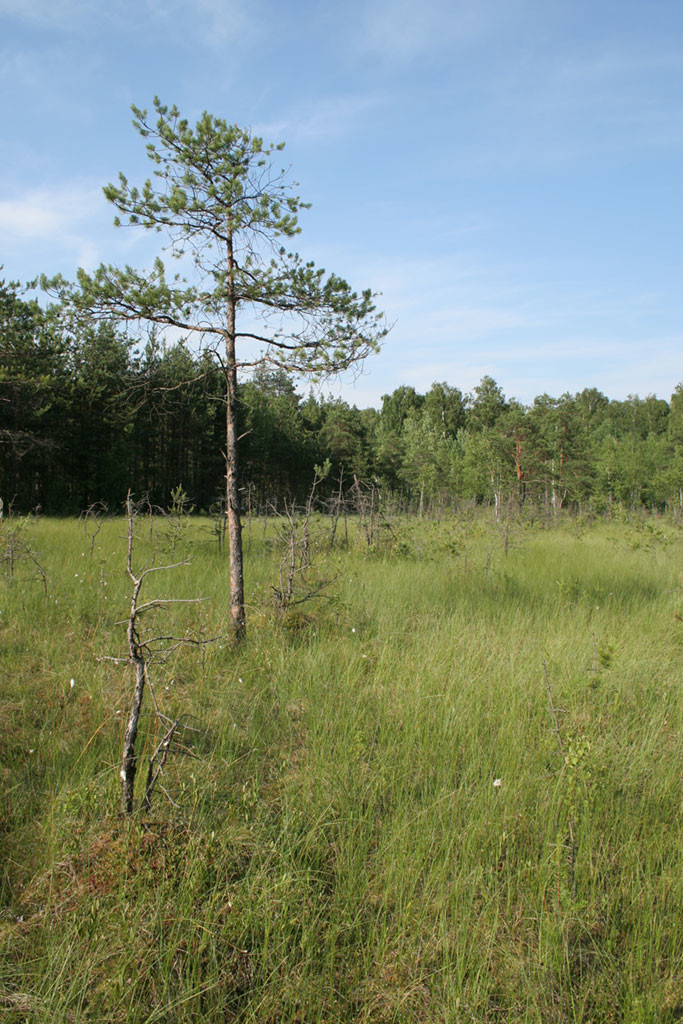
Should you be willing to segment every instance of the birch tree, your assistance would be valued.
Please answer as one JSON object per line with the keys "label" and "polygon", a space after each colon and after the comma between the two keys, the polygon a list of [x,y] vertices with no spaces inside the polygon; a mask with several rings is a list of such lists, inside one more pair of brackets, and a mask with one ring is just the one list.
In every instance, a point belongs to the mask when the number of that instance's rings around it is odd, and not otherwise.
{"label": "birch tree", "polygon": [[308,205],[301,200],[287,170],[277,166],[283,145],[269,146],[248,130],[205,112],[194,126],[155,97],[153,118],[146,110],[133,107],[133,125],[146,142],[147,154],[153,166],[153,177],[137,187],[121,172],[117,183],[104,187],[104,195],[117,208],[116,224],[138,225],[164,234],[167,254],[178,259],[181,273],[167,274],[165,262],[158,257],[149,273],[103,264],[91,275],[80,268],[75,285],[58,278],[42,283],[77,311],[122,322],[139,322],[192,337],[213,350],[224,372],[226,421],[225,458],[226,494],[230,556],[230,609],[232,628],[237,639],[245,634],[244,583],[238,479],[238,446],[236,404],[238,370],[264,364],[302,374],[321,376],[341,372],[376,350],[387,329],[370,290],[355,292],[345,280],[305,261],[282,244],[299,233],[298,214]]}

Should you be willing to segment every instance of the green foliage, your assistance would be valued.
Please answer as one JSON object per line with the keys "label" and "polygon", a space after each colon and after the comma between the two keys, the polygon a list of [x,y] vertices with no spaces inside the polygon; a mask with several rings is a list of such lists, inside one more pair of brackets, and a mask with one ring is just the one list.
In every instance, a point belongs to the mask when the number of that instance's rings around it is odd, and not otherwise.
{"label": "green foliage", "polygon": [[176,552],[178,545],[184,546],[189,530],[189,518],[194,511],[195,507],[182,485],[178,484],[171,492],[171,503],[166,510],[163,533],[166,542],[172,555]]}
{"label": "green foliage", "polygon": [[[329,498],[339,479],[375,481],[385,495],[428,514],[467,501],[495,505],[500,515],[512,500],[520,515],[549,519],[566,509],[595,513],[635,512],[641,507],[683,511],[683,405],[678,387],[668,404],[651,398],[612,402],[594,388],[558,397],[539,395],[528,409],[507,399],[493,379],[484,377],[475,398],[465,399],[457,388],[436,382],[424,396],[406,385],[383,397],[382,411],[360,410],[340,399],[300,395],[295,377],[270,358],[237,384],[235,410],[239,440],[239,492],[244,510],[304,502],[315,465],[331,460],[331,472],[320,494]],[[119,509],[129,486],[164,508],[177,481],[182,479],[198,509],[209,509],[225,492],[226,379],[208,350],[197,355],[184,340],[168,345],[152,330],[142,351],[135,351],[129,338],[91,317],[79,322],[21,299],[14,285],[0,289],[3,341],[0,351],[0,495],[22,512],[40,505],[48,512],[78,512],[99,501]]]}
{"label": "green foliage", "polygon": [[[227,364],[242,364],[234,342],[257,342],[263,355],[245,354],[244,365],[265,364],[317,375],[339,372],[377,349],[386,331],[382,315],[377,313],[370,289],[358,294],[342,279],[287,251],[279,242],[299,234],[298,213],[306,208],[284,170],[277,170],[274,160],[284,145],[268,146],[251,132],[205,112],[194,126],[155,97],[153,118],[135,106],[133,125],[144,139],[156,180],[148,179],[141,186],[133,185],[122,172],[117,183],[106,186],[103,194],[118,209],[117,224],[139,225],[167,234],[172,258],[193,264],[193,279],[179,272],[168,276],[164,262],[157,257],[149,274],[103,264],[91,275],[79,269],[75,286],[60,278],[41,281],[76,313],[108,317],[118,323],[153,323],[159,330],[176,329],[214,346],[221,341],[228,342]],[[262,328],[235,326],[235,312],[260,315]]]}
{"label": "green foliage", "polygon": [[0,485],[5,501],[10,501],[16,496],[25,509],[33,507],[47,497],[41,481],[41,468],[52,460],[55,471],[50,483],[49,497],[59,500],[60,443],[65,435],[64,412],[68,405],[68,345],[57,328],[52,311],[42,311],[35,301],[27,302],[20,298],[18,285],[0,281]]}
{"label": "green foliage", "polygon": [[459,389],[451,386],[444,382],[433,383],[425,398],[425,411],[429,419],[432,428],[440,432],[443,438],[455,438],[459,430],[465,426],[466,416],[465,402]]}
{"label": "green foliage", "polygon": [[470,399],[470,420],[476,429],[493,427],[498,419],[508,407],[502,389],[490,376],[486,375],[481,380],[480,384],[475,387],[474,397]]}

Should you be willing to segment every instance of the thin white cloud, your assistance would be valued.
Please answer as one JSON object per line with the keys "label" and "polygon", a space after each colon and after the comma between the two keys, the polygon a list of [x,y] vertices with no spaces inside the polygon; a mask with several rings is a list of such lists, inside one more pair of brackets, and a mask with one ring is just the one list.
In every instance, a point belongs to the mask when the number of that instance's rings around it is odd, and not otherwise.
{"label": "thin white cloud", "polygon": [[357,45],[360,50],[391,61],[405,61],[439,49],[443,46],[459,42],[463,43],[485,32],[494,22],[497,5],[489,0],[480,0],[476,3],[450,0],[371,0],[363,6],[364,14],[357,37]]}
{"label": "thin white cloud", "polygon": [[462,342],[472,343],[491,334],[538,325],[538,320],[523,309],[511,307],[481,306],[477,307],[454,305],[434,312],[420,318],[426,336],[433,341],[457,343]]}
{"label": "thin white cloud", "polygon": [[199,38],[206,44],[217,48],[237,39],[243,41],[252,23],[252,15],[245,0],[143,0],[142,4],[130,0],[38,0],[0,0],[0,14],[44,29],[68,33],[108,24],[121,31],[141,31],[145,19],[160,25],[171,35]]}
{"label": "thin white cloud", "polygon": [[[435,350],[428,362],[421,359],[419,353],[402,355],[399,372],[392,372],[388,340],[386,352],[367,364],[370,378],[360,389],[360,399],[379,408],[382,394],[389,393],[401,385],[411,385],[424,394],[435,381],[444,381],[470,393],[485,375],[492,376],[508,396],[529,405],[536,396],[546,393],[558,398],[562,394],[579,392],[587,387],[596,387],[613,399],[623,399],[636,392],[642,397],[653,393],[668,400],[683,373],[672,358],[671,343],[666,339],[650,337],[643,352],[635,346],[626,359],[622,350],[620,359],[609,344],[599,344],[591,354],[583,354],[583,345],[579,343],[572,354],[558,341],[546,346],[540,356],[535,355],[532,347],[521,346],[506,354],[480,345],[461,350],[441,359]],[[347,400],[359,402],[350,386],[346,385],[340,390]],[[383,386],[372,387],[371,381],[376,376],[384,380]],[[387,363],[382,373],[378,364],[383,361]],[[683,337],[678,339],[679,348],[683,341]]]}
{"label": "thin white cloud", "polygon": [[495,161],[498,167],[528,163],[538,166],[552,166],[609,153],[638,150],[648,152],[652,147],[679,148],[683,145],[683,121],[677,97],[680,90],[681,56],[666,44],[645,46],[631,40],[596,43],[588,50],[577,45],[559,50],[550,46],[545,54],[513,54],[487,77],[481,94],[485,104],[484,116],[495,128],[490,143],[469,148],[467,156],[471,171]]}
{"label": "thin white cloud", "polygon": [[65,29],[95,13],[100,15],[106,11],[105,4],[91,3],[86,0],[0,0],[0,13],[4,15],[45,27],[64,27]]}
{"label": "thin white cloud", "polygon": [[40,78],[34,63],[26,52],[8,47],[4,47],[0,52],[0,78],[6,78],[10,83],[12,88],[25,87],[34,85]]}
{"label": "thin white cloud", "polygon": [[102,260],[113,262],[127,259],[133,250],[138,258],[148,259],[151,246],[143,241],[147,234],[142,228],[117,231],[112,224],[112,214],[102,194],[101,186],[87,182],[73,182],[51,188],[34,188],[0,201],[0,236],[3,240],[3,258],[7,271],[17,277],[16,267],[20,268],[18,276],[30,276],[40,270],[52,272],[51,267],[59,266],[69,275],[79,266],[91,271]]}
{"label": "thin white cloud", "polygon": [[[398,321],[402,332],[418,329],[432,337],[453,336],[454,332],[463,338],[478,337],[492,330],[516,327],[538,326],[546,322],[528,290],[515,283],[514,268],[497,268],[493,265],[479,266],[470,253],[432,258],[405,260],[382,264],[375,260],[365,263],[351,259],[361,280],[369,280],[380,295],[378,305],[385,309],[389,317]],[[497,283],[496,278],[509,278],[505,284]]]}
{"label": "thin white cloud", "polygon": [[246,0],[145,0],[147,12],[157,21],[163,23],[169,34],[197,37],[213,49],[220,49],[228,43],[239,41],[242,49],[252,37],[257,13],[253,3],[248,6]]}
{"label": "thin white cloud", "polygon": [[277,141],[282,138],[308,141],[326,138],[337,138],[357,129],[359,119],[384,101],[382,96],[376,95],[339,95],[302,106],[287,116],[277,121],[265,122],[254,125],[254,132],[268,141]]}
{"label": "thin white cloud", "polygon": [[35,189],[15,198],[0,201],[0,231],[6,238],[18,241],[42,241],[73,236],[75,228],[84,223],[103,203],[101,189],[71,185],[66,187],[54,189]]}

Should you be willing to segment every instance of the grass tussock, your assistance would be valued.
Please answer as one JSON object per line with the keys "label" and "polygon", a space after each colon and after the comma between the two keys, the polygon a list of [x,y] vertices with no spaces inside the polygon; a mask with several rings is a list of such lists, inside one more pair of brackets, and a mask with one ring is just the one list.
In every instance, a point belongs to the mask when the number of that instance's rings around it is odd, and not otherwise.
{"label": "grass tussock", "polygon": [[[161,527],[141,523],[137,552],[141,562],[191,560],[188,566],[150,577],[150,596],[205,597],[200,605],[175,605],[148,622],[150,630],[224,637],[200,650],[178,649],[149,667],[155,694],[164,713],[188,726],[147,812],[121,820],[118,770],[131,686],[130,669],[106,658],[124,655],[129,583],[125,574],[125,523],[107,520],[91,545],[82,523],[43,520],[30,525],[30,542],[47,579],[0,578],[0,865],[0,1021],[107,1022],[114,1024],[233,1021],[273,1024],[428,1022],[645,1024],[683,1020],[683,817],[681,813],[683,590],[680,528],[674,522],[504,524],[466,517],[398,523],[370,548],[351,524],[331,552],[322,540],[315,567],[332,584],[315,600],[281,611],[272,602],[280,558],[271,524],[255,521],[246,528],[249,640],[237,649],[227,639],[226,564],[206,523],[192,520],[169,557]],[[140,776],[164,732],[146,695],[139,740]]]}

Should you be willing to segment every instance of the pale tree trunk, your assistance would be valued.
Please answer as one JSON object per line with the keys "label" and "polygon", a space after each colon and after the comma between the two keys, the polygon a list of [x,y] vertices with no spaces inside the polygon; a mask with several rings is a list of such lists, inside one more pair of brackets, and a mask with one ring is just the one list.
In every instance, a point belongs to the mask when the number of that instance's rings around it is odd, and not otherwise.
{"label": "pale tree trunk", "polygon": [[134,627],[129,622],[128,633],[128,640],[131,660],[135,669],[135,686],[133,700],[125,732],[124,739],[120,774],[122,785],[122,810],[124,815],[129,816],[133,814],[134,800],[134,786],[137,767],[137,759],[135,751],[139,720],[143,697],[145,682],[145,663],[140,653]]}
{"label": "pale tree trunk", "polygon": [[228,317],[226,338],[226,508],[228,527],[230,574],[230,611],[232,628],[235,639],[242,639],[246,633],[242,537],[237,470],[238,465],[236,414],[237,384],[237,374],[235,345],[236,317],[234,287],[234,262],[231,231],[228,236]]}
{"label": "pale tree trunk", "polygon": [[556,513],[557,509],[556,480],[555,479],[555,461],[554,456],[551,461],[551,501],[553,513]]}
{"label": "pale tree trunk", "polygon": [[125,731],[120,773],[122,784],[122,810],[125,816],[133,815],[134,787],[137,765],[135,747],[146,679],[145,661],[136,628],[138,612],[138,599],[142,583],[142,576],[136,578],[132,566],[132,560],[134,533],[134,513],[130,490],[127,495],[126,505],[128,525],[127,573],[133,583],[133,591],[127,629],[127,638],[130,662],[134,666],[135,676],[135,686],[132,704]]}
{"label": "pale tree trunk", "polygon": [[502,500],[502,495],[500,485],[500,481],[495,479],[494,470],[490,469],[490,477],[494,498],[495,519],[498,521],[500,516],[500,512]]}

